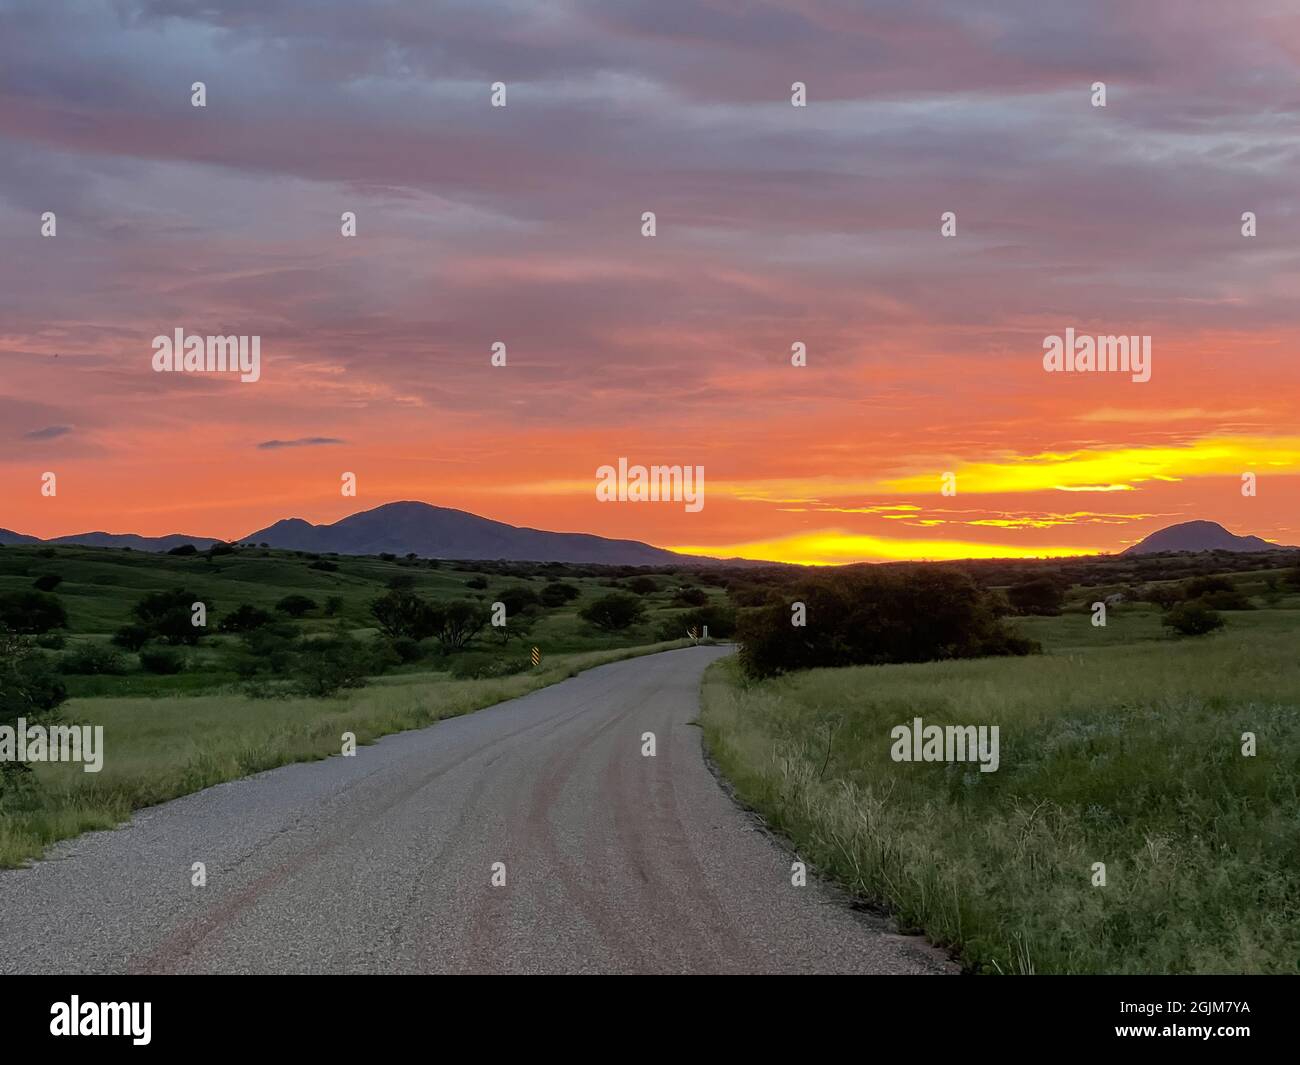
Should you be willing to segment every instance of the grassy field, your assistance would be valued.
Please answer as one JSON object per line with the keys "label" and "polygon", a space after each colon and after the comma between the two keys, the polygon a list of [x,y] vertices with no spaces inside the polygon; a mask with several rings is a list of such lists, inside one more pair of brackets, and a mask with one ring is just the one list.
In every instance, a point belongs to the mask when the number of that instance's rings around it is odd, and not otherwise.
{"label": "grassy field", "polygon": [[[647,608],[644,620],[618,632],[601,631],[579,617],[581,608],[645,575],[602,567],[455,563],[371,557],[328,557],[285,551],[242,549],[232,554],[178,556],[97,548],[9,546],[0,549],[0,595],[26,592],[45,574],[63,578],[53,591],[67,611],[67,627],[46,635],[62,638],[62,646],[44,645],[34,651],[58,677],[70,697],[58,710],[61,723],[104,726],[104,770],[86,774],[79,765],[37,764],[31,784],[0,796],[0,866],[15,866],[38,856],[51,842],[120,823],[136,809],[279,765],[338,754],[345,730],[365,743],[385,734],[415,728],[524,694],[598,664],[685,644],[660,639],[684,610],[672,597],[686,583],[720,603],[722,590],[695,582],[689,574],[652,573],[653,588],[638,596]],[[413,592],[430,603],[468,598],[488,607],[503,590],[525,586],[539,592],[554,582],[573,585],[578,596],[560,606],[541,609],[531,632],[503,647],[486,627],[462,653],[442,654],[433,640],[422,641],[417,660],[388,663],[364,685],[326,698],[260,697],[236,671],[242,638],[216,631],[221,617],[245,603],[274,614],[276,603],[291,593],[306,595],[318,605],[301,618],[276,617],[306,641],[343,631],[367,645],[384,642],[369,608],[396,577],[409,582]],[[182,671],[168,676],[145,671],[138,655],[115,648],[125,672],[84,674],[69,670],[69,660],[88,643],[110,648],[111,634],[131,620],[131,607],[148,593],[181,587],[209,605],[209,623],[197,645],[174,648],[185,659]],[[507,665],[508,676],[456,677],[451,671],[474,659]],[[541,667],[529,667],[530,646],[541,651]],[[324,605],[338,597],[330,614]]]}
{"label": "grassy field", "polygon": [[[1020,630],[1045,644],[1040,656],[816,670],[748,683],[729,659],[706,674],[702,723],[710,750],[741,796],[793,842],[800,856],[863,897],[894,911],[901,925],[950,947],[971,970],[992,973],[1300,972],[1300,604],[1293,595],[1266,609],[1229,612],[1227,629],[1207,637],[1172,639],[1146,604],[1122,607],[1099,629],[1082,613],[1018,620]],[[928,724],[999,725],[1001,754],[999,771],[981,774],[977,765],[891,761],[890,729],[919,716]],[[1242,734],[1257,736],[1258,754],[1242,756]],[[1093,864],[1105,863],[1106,887],[1093,886]]]}
{"label": "grassy field", "polygon": [[[240,639],[216,630],[222,616],[245,603],[273,613],[276,602],[291,594],[307,595],[319,606],[293,623],[305,637],[319,636],[343,629],[364,641],[379,636],[369,607],[395,577],[411,581],[414,594],[433,602],[467,598],[488,607],[506,589],[522,586],[538,591],[556,580],[579,589],[578,597],[560,608],[544,610],[524,643],[514,641],[506,648],[510,656],[525,655],[533,644],[547,657],[644,645],[658,640],[662,625],[685,609],[672,604],[672,589],[690,579],[661,574],[653,576],[660,590],[642,597],[647,609],[645,620],[622,632],[604,633],[578,618],[581,608],[626,584],[615,568],[521,564],[516,567],[440,562],[435,569],[425,560],[386,560],[374,557],[326,556],[266,549],[242,549],[231,555],[176,556],[99,548],[15,546],[0,547],[0,594],[30,590],[34,580],[49,573],[63,578],[54,591],[68,613],[64,652],[86,643],[108,645],[111,634],[131,620],[131,607],[148,593],[183,587],[209,606],[209,625],[198,647],[186,649],[186,669],[171,676],[142,671],[134,654],[124,655],[128,670],[122,675],[67,675],[64,682],[71,697],[189,695],[235,691],[239,680],[230,663]],[[468,650],[504,653],[486,629]],[[427,670],[427,661],[394,666],[395,672]],[[721,589],[704,587],[712,603],[725,601]],[[336,596],[341,601],[335,614],[325,614],[325,603]],[[321,561],[337,566],[335,572],[311,568]]]}

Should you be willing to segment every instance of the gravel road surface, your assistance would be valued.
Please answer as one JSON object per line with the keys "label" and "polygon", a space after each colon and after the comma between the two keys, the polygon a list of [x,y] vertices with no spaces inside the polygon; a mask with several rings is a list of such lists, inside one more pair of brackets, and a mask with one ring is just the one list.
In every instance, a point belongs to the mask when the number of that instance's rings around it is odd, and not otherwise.
{"label": "gravel road surface", "polygon": [[[841,972],[919,974],[953,971],[941,955],[916,939],[892,934],[882,920],[848,909],[834,892],[815,883],[791,886],[791,857],[726,795],[704,761],[696,719],[701,673],[727,649],[699,647],[632,659],[594,669],[528,696],[357,749],[356,756],[284,767],[142,811],[126,826],[59,844],[30,869],[0,872],[0,973],[156,973],[740,973]],[[207,886],[190,885],[194,862],[206,863]],[[641,754],[646,731],[655,734],[656,756]],[[493,886],[494,863],[503,863],[505,886]]]}

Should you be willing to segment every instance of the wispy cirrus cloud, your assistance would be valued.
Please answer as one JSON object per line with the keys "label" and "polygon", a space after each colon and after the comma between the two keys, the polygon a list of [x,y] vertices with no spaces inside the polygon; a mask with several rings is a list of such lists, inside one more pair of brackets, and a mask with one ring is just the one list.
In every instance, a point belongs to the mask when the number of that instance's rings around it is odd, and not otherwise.
{"label": "wispy cirrus cloud", "polygon": [[343,439],[328,437],[305,437],[296,439],[284,440],[274,439],[261,442],[256,445],[257,449],[268,450],[336,445],[347,443]]}
{"label": "wispy cirrus cloud", "polygon": [[73,427],[66,425],[54,425],[24,433],[22,439],[37,441],[54,439],[72,433]]}

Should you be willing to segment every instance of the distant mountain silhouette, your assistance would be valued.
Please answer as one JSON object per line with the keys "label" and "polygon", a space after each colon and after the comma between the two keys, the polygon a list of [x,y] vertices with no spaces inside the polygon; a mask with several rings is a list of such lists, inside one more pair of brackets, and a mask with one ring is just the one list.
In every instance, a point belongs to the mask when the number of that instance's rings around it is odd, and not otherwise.
{"label": "distant mountain silhouette", "polygon": [[15,544],[15,545],[30,544],[36,544],[42,542],[37,538],[17,533],[11,530],[0,528],[0,545]]}
{"label": "distant mountain silhouette", "polygon": [[0,529],[0,545],[7,544],[19,545],[27,544],[69,545],[112,548],[130,547],[134,550],[149,552],[165,551],[187,543],[203,549],[221,541],[217,538],[174,534],[157,537],[147,537],[134,534],[115,534],[99,531],[68,535],[45,540],[13,532],[6,529]]}
{"label": "distant mountain silhouette", "polygon": [[1197,552],[1218,550],[1237,552],[1255,552],[1280,549],[1286,549],[1287,545],[1271,543],[1256,536],[1241,536],[1233,534],[1215,521],[1196,520],[1173,525],[1157,531],[1124,551],[1122,555],[1150,554],[1166,552]]}
{"label": "distant mountain silhouette", "polygon": [[[713,563],[715,559],[679,554],[638,541],[611,539],[589,534],[551,532],[509,525],[458,510],[405,500],[387,504],[346,517],[332,524],[315,525],[300,518],[284,519],[239,539],[239,543],[265,544],[274,548],[349,555],[414,553],[425,558],[590,563],[614,565],[657,565]],[[90,532],[43,540],[0,528],[0,545],[47,544],[118,548],[160,552],[188,543],[204,551],[220,539],[176,534],[158,537]]]}
{"label": "distant mountain silhouette", "polygon": [[239,542],[265,543],[276,548],[355,555],[388,553],[447,559],[593,563],[621,565],[662,565],[706,561],[696,556],[681,555],[637,541],[611,539],[589,534],[551,532],[510,525],[458,510],[403,500],[363,511],[327,525],[314,525],[300,518],[284,519],[242,538]]}

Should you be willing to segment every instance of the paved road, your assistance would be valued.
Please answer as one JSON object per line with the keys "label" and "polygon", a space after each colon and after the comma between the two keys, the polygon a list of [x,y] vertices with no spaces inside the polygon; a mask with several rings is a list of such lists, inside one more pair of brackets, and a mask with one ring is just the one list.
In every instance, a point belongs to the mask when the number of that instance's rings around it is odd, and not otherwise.
{"label": "paved road", "polygon": [[[939,954],[848,908],[815,882],[802,889],[790,885],[790,858],[725,795],[703,760],[697,717],[700,674],[723,649],[693,648],[606,665],[520,699],[357,749],[357,756],[284,767],[143,811],[126,827],[62,843],[32,869],[0,872],[0,972],[353,973],[413,972],[640,973],[855,972],[924,974],[945,969]],[[207,887],[191,886],[191,865],[206,863]],[[642,756],[642,733],[656,733],[657,756]],[[504,862],[506,886],[492,886],[492,866]]]}

